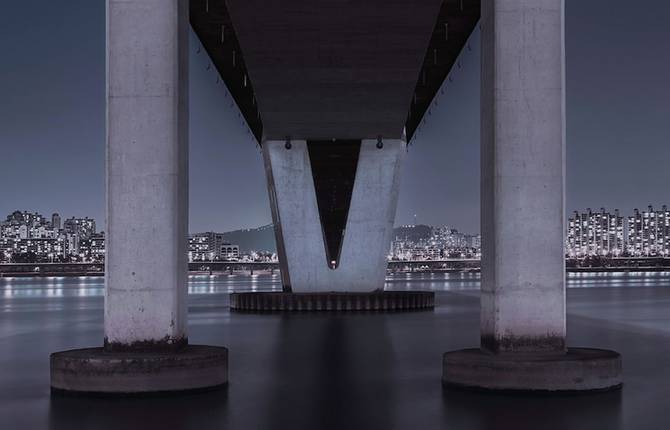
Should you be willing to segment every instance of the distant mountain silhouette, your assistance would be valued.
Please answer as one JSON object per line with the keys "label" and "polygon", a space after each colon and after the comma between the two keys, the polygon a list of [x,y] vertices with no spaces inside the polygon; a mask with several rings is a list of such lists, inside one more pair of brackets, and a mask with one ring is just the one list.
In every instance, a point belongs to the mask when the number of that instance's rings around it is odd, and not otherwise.
{"label": "distant mountain silhouette", "polygon": [[393,240],[403,240],[408,241],[417,242],[422,239],[430,239],[432,232],[432,227],[427,225],[410,225],[408,226],[402,226],[394,228],[393,235]]}
{"label": "distant mountain silhouette", "polygon": [[[251,251],[264,251],[276,253],[276,247],[273,224],[263,226],[253,229],[243,229],[223,233],[226,241],[239,246],[242,253],[247,253]],[[402,226],[394,228],[393,235],[393,239],[408,240],[416,242],[422,239],[428,239],[431,235],[432,227],[425,225],[418,225],[414,226]]]}
{"label": "distant mountain silhouette", "polygon": [[240,247],[240,253],[247,253],[251,251],[265,251],[275,253],[276,248],[273,224],[269,224],[255,229],[242,229],[223,233],[225,240]]}

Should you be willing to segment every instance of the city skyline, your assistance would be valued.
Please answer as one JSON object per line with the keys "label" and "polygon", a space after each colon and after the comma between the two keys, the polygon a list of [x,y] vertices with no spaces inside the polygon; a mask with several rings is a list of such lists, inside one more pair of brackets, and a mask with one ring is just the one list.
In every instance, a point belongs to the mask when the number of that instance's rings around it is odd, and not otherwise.
{"label": "city skyline", "polygon": [[[105,221],[103,217],[101,220],[89,215],[77,213],[73,214],[67,214],[58,210],[46,210],[44,211],[33,208],[20,208],[16,207],[5,212],[7,217],[15,213],[25,213],[38,215],[46,218],[55,216],[64,221],[71,219],[91,219],[97,224],[99,232],[104,232]],[[446,227],[455,228],[461,231],[465,231],[469,234],[480,234],[479,226],[472,230],[467,230],[451,222],[446,222],[442,220],[436,223],[412,222],[408,222],[402,223],[395,221],[394,228],[423,225],[433,227]],[[609,207],[601,205],[590,205],[585,207],[567,211],[565,215],[567,227],[572,216],[576,214],[593,212],[595,214],[603,211],[625,212],[616,207]],[[253,225],[225,230],[204,226],[204,228],[197,229],[189,228],[189,234],[197,233],[219,231],[227,232],[265,228],[274,225],[271,221],[267,223],[259,225]],[[627,220],[630,216],[636,212],[643,212],[647,209],[658,208],[665,208],[669,206],[664,203],[647,203],[647,204],[635,206],[627,212],[631,215],[624,215],[623,218]],[[2,214],[0,211],[0,222],[3,222]]]}
{"label": "city skyline", "polygon": [[[0,42],[0,49],[6,62],[0,86],[5,102],[0,107],[0,143],[4,167],[0,171],[0,213],[8,213],[15,207],[33,208],[46,213],[53,207],[66,214],[87,214],[104,225],[104,1],[76,0],[64,5],[44,1],[5,4],[1,18],[6,35]],[[566,1],[567,103],[567,213],[590,206],[618,207],[622,212],[667,200],[665,160],[670,156],[670,130],[665,119],[670,116],[670,87],[665,78],[670,72],[670,57],[656,45],[670,36],[662,18],[670,12],[670,4],[656,0],[644,8],[631,8],[629,2],[596,0],[581,4],[578,14],[571,1]],[[445,91],[411,144],[403,176],[396,224],[412,223],[416,214],[418,223],[435,224],[447,218],[462,231],[479,231],[479,37],[476,31],[451,76],[455,85],[445,82]],[[269,224],[271,220],[261,157],[220,83],[204,52],[198,53],[198,41],[191,37],[191,230],[231,230]],[[30,14],[32,7],[40,7],[43,13]],[[31,26],[18,18],[31,16]],[[41,55],[33,55],[38,43]],[[592,204],[595,196],[601,204]]]}
{"label": "city skyline", "polygon": [[[644,210],[634,209],[632,213],[622,213],[616,208],[613,213],[604,208],[594,211],[589,207],[583,212],[575,211],[566,219],[565,250],[566,258],[574,260],[592,257],[670,257],[670,210],[666,204],[657,209],[650,205]],[[97,231],[95,220],[87,216],[82,218],[64,218],[56,211],[50,217],[35,211],[15,210],[0,221],[0,262],[87,262],[104,261],[105,251],[105,231]],[[395,227],[387,260],[438,260],[444,258],[481,258],[481,234],[477,232],[462,232],[448,224],[420,225],[403,225]],[[261,240],[264,245],[248,248],[244,252],[240,245],[226,237],[230,234],[263,231],[274,226],[271,224],[250,229],[224,232],[217,232],[212,229],[197,232],[189,231],[188,252],[188,261],[205,261],[236,260],[240,258],[277,257],[274,237]],[[244,243],[249,242],[249,236],[245,236]]]}

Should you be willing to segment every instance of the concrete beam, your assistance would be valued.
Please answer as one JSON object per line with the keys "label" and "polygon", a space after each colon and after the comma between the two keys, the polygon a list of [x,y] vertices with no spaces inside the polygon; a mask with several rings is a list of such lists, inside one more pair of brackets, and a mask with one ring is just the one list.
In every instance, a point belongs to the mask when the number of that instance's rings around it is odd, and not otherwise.
{"label": "concrete beam", "polygon": [[[429,42],[439,13],[442,0],[372,0],[346,3],[330,0],[293,0],[289,2],[257,0],[226,0],[226,4],[255,93],[263,124],[263,135],[266,140],[282,139],[286,136],[315,140],[375,138],[379,135],[391,139],[401,138]],[[215,4],[224,0],[209,0]]]}

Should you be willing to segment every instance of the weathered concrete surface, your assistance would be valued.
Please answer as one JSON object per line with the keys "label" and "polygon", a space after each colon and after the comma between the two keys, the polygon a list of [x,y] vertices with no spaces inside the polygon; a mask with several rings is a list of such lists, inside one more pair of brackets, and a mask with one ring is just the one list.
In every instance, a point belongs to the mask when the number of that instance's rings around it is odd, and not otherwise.
{"label": "weathered concrete surface", "polygon": [[106,347],[57,352],[51,355],[51,386],[54,391],[106,394],[140,394],[208,389],[227,383],[227,350],[223,348],[188,344],[186,333],[187,313],[188,141],[188,0],[107,0],[107,226],[104,330]]}
{"label": "weathered concrete surface", "polygon": [[186,339],[186,298],[188,199],[188,3],[184,0],[107,0],[107,194],[105,332],[106,341],[111,344],[130,345],[137,343],[180,343]]}
{"label": "weathered concrete surface", "polygon": [[563,0],[493,0],[482,3],[481,173],[482,273],[481,319],[482,347],[494,351],[564,351],[566,324],[565,317],[564,207],[565,149],[565,97]]}
{"label": "weathered concrete surface", "polygon": [[117,352],[111,353],[102,348],[92,348],[67,351],[52,354],[50,359],[51,365],[51,391],[62,392],[117,395],[144,394],[210,389],[224,386],[228,381],[228,353],[227,348],[197,345],[188,345],[177,352],[165,353],[132,352],[122,353]]}
{"label": "weathered concrete surface", "polygon": [[338,267],[331,270],[328,263],[306,141],[291,141],[291,148],[286,150],[285,141],[267,141],[262,145],[273,219],[275,224],[280,264],[284,286],[290,286],[293,292],[325,292],[334,291],[369,292],[383,287],[386,270],[386,257],[390,244],[398,197],[401,165],[407,147],[403,140],[384,140],[382,149],[377,147],[377,140],[362,140],[351,200]]}
{"label": "weathered concrete surface", "polygon": [[443,359],[443,382],[446,386],[477,389],[513,391],[596,391],[621,388],[622,384],[622,365],[621,356],[615,352],[601,349],[569,348],[566,353],[526,354],[519,353],[505,354],[490,354],[478,349],[469,349],[445,353]]}
{"label": "weathered concrete surface", "polygon": [[564,0],[492,0],[482,3],[481,173],[482,273],[480,325],[481,348],[449,352],[444,355],[443,382],[447,385],[491,390],[542,391],[577,391],[600,390],[621,387],[621,357],[617,352],[580,348],[566,348],[566,298],[564,246],[565,164],[565,92]]}
{"label": "weathered concrete surface", "polygon": [[434,292],[428,291],[381,291],[369,293],[288,293],[270,292],[230,293],[230,306],[231,310],[260,312],[273,311],[393,311],[429,309],[434,307]]}

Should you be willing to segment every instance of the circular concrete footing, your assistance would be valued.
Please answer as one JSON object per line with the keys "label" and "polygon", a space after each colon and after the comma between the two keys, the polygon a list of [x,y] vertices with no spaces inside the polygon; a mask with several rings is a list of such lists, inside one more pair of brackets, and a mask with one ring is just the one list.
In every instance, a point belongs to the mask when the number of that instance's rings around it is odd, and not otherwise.
{"label": "circular concrete footing", "polygon": [[212,389],[225,385],[228,381],[228,352],[226,348],[200,345],[188,345],[174,352],[108,352],[101,348],[92,348],[72,350],[54,353],[50,356],[52,392],[100,394],[101,395],[134,395],[192,391]]}
{"label": "circular concrete footing", "polygon": [[499,354],[492,354],[476,349],[468,349],[444,353],[443,359],[443,384],[448,387],[455,387],[484,390],[566,392],[599,391],[620,388],[622,384],[622,361],[619,353],[607,350],[583,348],[569,348],[566,354],[523,354],[519,353]]}
{"label": "circular concrete footing", "polygon": [[259,292],[243,293],[230,293],[230,309],[238,311],[264,312],[281,311],[398,311],[434,308],[434,293],[427,291],[382,291],[368,293],[346,292],[312,293]]}

